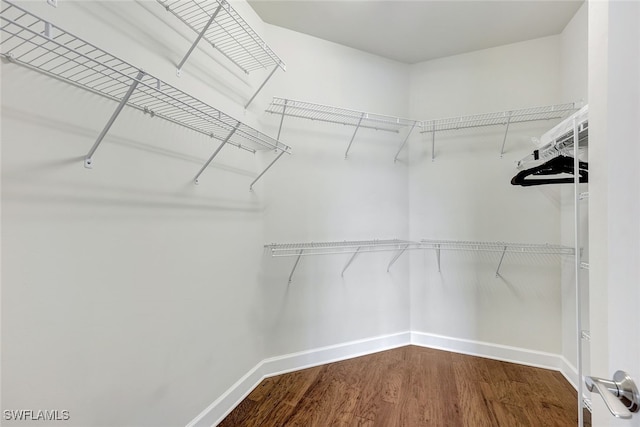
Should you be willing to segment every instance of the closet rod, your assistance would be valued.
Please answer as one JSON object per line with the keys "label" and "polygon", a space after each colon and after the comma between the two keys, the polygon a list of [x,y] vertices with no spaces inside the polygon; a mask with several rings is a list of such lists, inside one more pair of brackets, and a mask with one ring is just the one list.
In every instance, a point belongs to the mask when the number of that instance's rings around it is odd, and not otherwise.
{"label": "closet rod", "polygon": [[193,97],[107,52],[61,29],[6,0],[1,0],[2,10],[0,14],[3,36],[0,42],[0,55],[8,60],[119,103],[118,107],[97,139],[86,158],[85,165],[89,167],[93,165],[92,156],[123,107],[127,105],[153,117],[158,117],[221,141],[235,128],[233,136],[226,139],[226,143],[254,153],[258,150],[276,150],[291,153],[290,147],[242,123],[230,116]]}
{"label": "closet rod", "polygon": [[206,1],[186,0],[156,0],[198,35],[177,67],[177,76],[181,75],[183,67],[195,48],[203,39],[235,65],[247,74],[255,70],[272,68],[269,74],[245,105],[246,109],[278,69],[287,70],[284,63],[252,28],[231,6],[226,0],[210,0]]}

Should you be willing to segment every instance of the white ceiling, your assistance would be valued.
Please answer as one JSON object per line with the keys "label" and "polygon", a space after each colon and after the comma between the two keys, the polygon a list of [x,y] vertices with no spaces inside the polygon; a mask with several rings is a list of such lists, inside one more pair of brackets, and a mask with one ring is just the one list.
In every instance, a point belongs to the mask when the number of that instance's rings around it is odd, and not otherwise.
{"label": "white ceiling", "polygon": [[584,0],[483,0],[469,1],[447,0],[440,1],[426,0],[283,0],[248,0],[251,6],[265,22],[409,64],[428,60],[556,34],[560,33],[582,4]]}

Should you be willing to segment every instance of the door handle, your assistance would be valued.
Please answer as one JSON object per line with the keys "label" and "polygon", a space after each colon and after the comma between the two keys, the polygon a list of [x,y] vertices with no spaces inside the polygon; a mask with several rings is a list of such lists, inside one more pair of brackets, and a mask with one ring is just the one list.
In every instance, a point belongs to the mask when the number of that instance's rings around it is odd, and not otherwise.
{"label": "door handle", "polygon": [[612,380],[608,380],[596,377],[586,376],[585,383],[588,390],[600,394],[611,414],[618,418],[627,419],[632,418],[632,412],[638,412],[640,405],[640,395],[634,382],[626,372],[622,371],[616,371]]}

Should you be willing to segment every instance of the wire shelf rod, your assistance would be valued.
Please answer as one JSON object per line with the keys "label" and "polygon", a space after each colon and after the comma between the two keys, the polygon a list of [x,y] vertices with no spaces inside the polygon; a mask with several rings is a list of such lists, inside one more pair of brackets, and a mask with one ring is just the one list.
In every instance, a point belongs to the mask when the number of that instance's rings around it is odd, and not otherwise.
{"label": "wire shelf rod", "polygon": [[[239,122],[232,117],[189,95],[147,73],[140,77],[142,70],[51,24],[6,0],[2,0],[1,20],[3,37],[0,43],[0,55],[10,61],[120,103],[128,94],[127,105],[153,117],[158,117],[221,141]],[[254,152],[258,150],[279,150],[290,153],[290,147],[240,122],[232,138],[226,142],[247,151]],[[128,93],[136,80],[136,89]],[[48,29],[41,33],[40,28]]]}

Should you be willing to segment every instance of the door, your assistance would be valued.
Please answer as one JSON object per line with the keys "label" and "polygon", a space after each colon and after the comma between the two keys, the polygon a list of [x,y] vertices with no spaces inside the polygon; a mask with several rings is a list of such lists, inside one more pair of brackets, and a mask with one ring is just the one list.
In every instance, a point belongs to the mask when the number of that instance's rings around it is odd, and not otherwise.
{"label": "door", "polygon": [[[636,384],[640,384],[640,61],[640,1],[608,1],[594,0],[589,3],[589,190],[589,267],[590,366],[585,366],[585,375],[612,379],[614,371],[621,370],[628,372]],[[593,426],[611,426],[640,427],[640,412],[634,413],[631,419],[624,420],[613,417],[606,408],[601,397],[592,392]]]}

